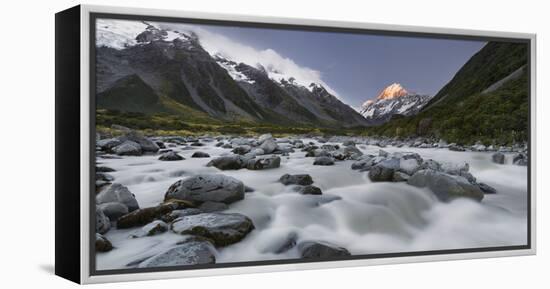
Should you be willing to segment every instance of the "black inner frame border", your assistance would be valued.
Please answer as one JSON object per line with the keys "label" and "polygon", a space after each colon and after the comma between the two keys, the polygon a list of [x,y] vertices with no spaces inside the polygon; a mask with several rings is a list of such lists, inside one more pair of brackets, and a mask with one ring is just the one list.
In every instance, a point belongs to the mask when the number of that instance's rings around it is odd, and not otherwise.
{"label": "black inner frame border", "polygon": [[[256,266],[313,263],[404,257],[429,256],[448,254],[473,253],[522,250],[531,249],[532,245],[531,235],[532,231],[531,204],[532,199],[531,184],[532,164],[531,160],[532,120],[532,85],[533,81],[531,73],[532,59],[531,51],[532,41],[527,38],[515,38],[437,33],[400,31],[394,30],[356,28],[312,25],[282,24],[227,20],[203,19],[179,17],[152,16],[146,15],[106,13],[89,12],[89,68],[90,140],[90,162],[89,207],[90,211],[89,234],[89,276],[144,273],[174,271],[185,271],[201,269],[212,269]],[[213,264],[173,266],[165,267],[96,270],[95,249],[95,221],[95,169],[96,157],[95,153],[96,135],[96,19],[111,19],[165,22],[250,28],[260,28],[296,31],[324,32],[403,37],[460,40],[507,42],[514,43],[523,43],[527,45],[528,57],[526,70],[529,81],[528,86],[528,128],[527,205],[527,244],[511,246],[483,247],[457,249],[380,253],[316,259],[291,259],[252,261],[219,263]]]}

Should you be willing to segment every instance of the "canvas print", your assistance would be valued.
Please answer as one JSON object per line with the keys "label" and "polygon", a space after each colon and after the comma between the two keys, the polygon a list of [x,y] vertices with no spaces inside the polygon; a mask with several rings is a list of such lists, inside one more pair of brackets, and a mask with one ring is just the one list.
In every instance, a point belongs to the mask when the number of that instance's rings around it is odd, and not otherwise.
{"label": "canvas print", "polygon": [[95,244],[91,253],[95,271],[134,270],[157,268],[208,268],[222,265],[273,264],[280,262],[317,262],[409,253],[421,254],[514,248],[528,245],[529,216],[529,49],[527,41],[388,33],[372,31],[343,31],[287,27],[149,20],[136,19],[95,18],[92,55],[95,114],[95,172],[92,221]]}

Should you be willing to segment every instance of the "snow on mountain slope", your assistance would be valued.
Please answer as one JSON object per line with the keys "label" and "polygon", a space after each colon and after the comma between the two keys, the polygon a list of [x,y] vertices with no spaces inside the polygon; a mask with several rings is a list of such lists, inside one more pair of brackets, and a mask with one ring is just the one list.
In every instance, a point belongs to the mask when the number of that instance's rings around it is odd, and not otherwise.
{"label": "snow on mountain slope", "polygon": [[379,124],[390,120],[393,115],[413,115],[419,112],[420,110],[431,98],[430,96],[410,93],[399,84],[398,83],[394,83],[382,90],[375,100],[368,100],[361,106],[360,114],[368,120]]}

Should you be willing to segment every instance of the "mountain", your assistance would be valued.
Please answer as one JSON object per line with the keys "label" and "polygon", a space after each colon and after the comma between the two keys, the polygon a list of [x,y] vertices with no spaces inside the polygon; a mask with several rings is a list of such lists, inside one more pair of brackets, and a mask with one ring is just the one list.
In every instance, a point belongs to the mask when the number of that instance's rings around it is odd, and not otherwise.
{"label": "mountain", "polygon": [[373,124],[381,124],[387,122],[395,116],[407,116],[416,114],[431,98],[430,96],[410,93],[399,84],[397,83],[393,83],[381,91],[375,100],[368,100],[362,105],[360,114]]}
{"label": "mountain", "polygon": [[241,121],[289,125],[303,125],[325,127],[352,127],[369,125],[367,121],[353,109],[341,101],[320,83],[308,83],[299,82],[291,75],[286,75],[270,67],[265,67],[258,63],[246,63],[238,62],[220,54],[211,55],[201,44],[199,37],[195,33],[162,29],[153,23],[134,21],[103,20],[97,26],[96,72],[97,108],[126,112],[139,112],[149,114],[181,114],[184,110],[186,115],[206,115],[210,118],[224,122],[237,122]]}
{"label": "mountain", "polygon": [[413,136],[422,136],[446,139],[450,142],[469,144],[479,141],[489,144],[510,144],[527,141],[529,85],[528,76],[528,45],[524,43],[498,42],[488,42],[484,47],[469,59],[455,75],[421,110],[418,114],[405,117],[398,117],[382,125],[371,129],[371,133],[380,135],[408,137]]}

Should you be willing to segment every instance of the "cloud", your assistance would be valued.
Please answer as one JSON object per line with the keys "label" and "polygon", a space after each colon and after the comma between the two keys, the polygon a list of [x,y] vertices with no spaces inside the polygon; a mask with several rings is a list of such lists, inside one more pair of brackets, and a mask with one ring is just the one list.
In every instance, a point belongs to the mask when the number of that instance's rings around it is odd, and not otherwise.
{"label": "cloud", "polygon": [[182,32],[194,32],[199,38],[199,40],[204,49],[212,55],[218,54],[226,58],[237,62],[241,62],[256,67],[260,65],[267,69],[270,78],[277,80],[284,79],[294,78],[296,83],[308,87],[312,83],[320,84],[329,92],[341,100],[342,99],[335,90],[330,87],[326,82],[322,80],[322,75],[319,71],[299,65],[291,59],[281,55],[273,49],[260,50],[236,41],[218,33],[213,32],[201,26],[197,25],[174,23],[154,23],[164,29]]}

